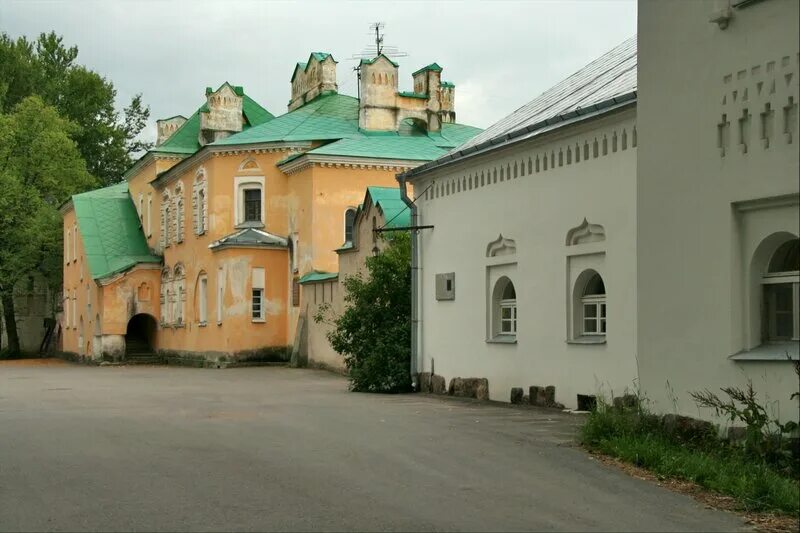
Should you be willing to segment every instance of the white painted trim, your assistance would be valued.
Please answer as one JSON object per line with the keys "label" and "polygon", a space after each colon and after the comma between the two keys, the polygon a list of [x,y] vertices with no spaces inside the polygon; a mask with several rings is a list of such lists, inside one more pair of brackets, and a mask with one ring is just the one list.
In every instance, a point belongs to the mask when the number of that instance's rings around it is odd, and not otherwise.
{"label": "white painted trim", "polygon": [[265,178],[262,174],[261,176],[238,176],[234,177],[234,216],[233,225],[235,226],[244,223],[244,190],[250,190],[260,188],[261,192],[261,221],[266,227],[266,204],[265,200],[266,196]]}

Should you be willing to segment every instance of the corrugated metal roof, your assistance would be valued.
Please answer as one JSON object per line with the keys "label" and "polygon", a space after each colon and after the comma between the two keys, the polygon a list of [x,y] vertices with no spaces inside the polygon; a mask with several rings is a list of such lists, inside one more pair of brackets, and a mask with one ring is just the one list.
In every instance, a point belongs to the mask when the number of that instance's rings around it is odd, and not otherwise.
{"label": "corrugated metal roof", "polygon": [[631,93],[637,90],[637,43],[635,35],[586,66],[466,142],[453,151],[461,151],[488,141],[497,139],[509,133],[534,124]]}

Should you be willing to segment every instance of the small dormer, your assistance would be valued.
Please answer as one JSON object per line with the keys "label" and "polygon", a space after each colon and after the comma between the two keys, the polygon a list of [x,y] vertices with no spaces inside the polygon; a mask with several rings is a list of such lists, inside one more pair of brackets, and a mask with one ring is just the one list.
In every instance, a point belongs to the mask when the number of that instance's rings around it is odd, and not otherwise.
{"label": "small dormer", "polygon": [[291,98],[287,109],[291,111],[301,106],[322,94],[339,91],[336,79],[336,62],[330,53],[320,52],[313,52],[306,63],[297,63],[294,70],[290,81],[291,85]]}
{"label": "small dormer", "polygon": [[170,138],[187,120],[184,116],[179,115],[168,118],[157,120],[157,137],[156,146],[160,146]]}
{"label": "small dormer", "polygon": [[200,124],[199,143],[203,146],[229,136],[242,130],[244,122],[243,111],[243,100],[244,92],[241,86],[233,86],[226,82],[217,91],[213,91],[211,87],[206,88],[207,103],[200,113]]}

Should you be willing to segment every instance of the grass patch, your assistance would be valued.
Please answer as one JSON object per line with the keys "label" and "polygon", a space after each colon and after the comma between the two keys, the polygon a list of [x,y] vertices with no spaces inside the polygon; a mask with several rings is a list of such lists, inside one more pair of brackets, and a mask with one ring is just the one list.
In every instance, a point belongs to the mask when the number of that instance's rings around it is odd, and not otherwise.
{"label": "grass patch", "polygon": [[774,511],[794,515],[800,514],[800,484],[791,469],[779,468],[746,454],[741,447],[729,444],[702,430],[691,438],[678,438],[665,432],[661,424],[661,418],[638,409],[620,410],[602,404],[591,414],[582,430],[582,442],[589,448],[647,469],[659,475],[692,481],[705,488],[735,498],[744,511]]}

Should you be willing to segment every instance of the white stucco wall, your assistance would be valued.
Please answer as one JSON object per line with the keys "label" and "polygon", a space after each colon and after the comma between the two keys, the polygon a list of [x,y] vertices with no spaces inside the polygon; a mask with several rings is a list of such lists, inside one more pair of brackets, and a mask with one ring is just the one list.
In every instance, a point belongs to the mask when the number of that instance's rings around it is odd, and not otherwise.
{"label": "white stucco wall", "polygon": [[[788,361],[736,361],[728,357],[761,344],[758,316],[760,295],[751,288],[751,267],[756,248],[770,234],[781,231],[798,235],[798,150],[800,142],[796,107],[788,125],[784,123],[784,107],[798,99],[798,3],[794,0],[765,0],[731,11],[733,17],[725,30],[708,21],[712,13],[729,5],[726,1],[639,2],[638,206],[638,359],[642,389],[658,410],[710,418],[712,413],[699,411],[688,396],[689,391],[743,384],[751,377],[762,399],[769,400],[781,418],[797,418],[797,403],[788,401],[790,393],[797,390],[797,380]],[[761,115],[768,103],[774,112],[767,126],[768,143],[763,142]],[[746,152],[740,142],[739,121],[745,109],[750,116],[745,128]],[[793,132],[791,140],[783,133],[787,127]],[[720,131],[718,124],[730,123]]]}
{"label": "white stucco wall", "polygon": [[[574,409],[578,394],[616,396],[635,386],[636,279],[635,256],[636,149],[634,145],[635,111],[631,109],[568,127],[516,146],[423,176],[413,186],[419,193],[419,224],[435,226],[420,232],[420,350],[419,371],[440,374],[448,381],[454,377],[487,377],[491,399],[508,401],[511,387],[556,386],[556,401]],[[608,342],[592,345],[567,343],[571,288],[583,268],[594,268],[604,277],[608,304]],[[508,275],[515,284],[518,309],[517,344],[487,343],[490,284],[501,275]],[[566,246],[567,233],[584,221],[604,227],[605,241]],[[455,300],[436,301],[435,274],[455,272]],[[501,235],[516,242],[516,253],[487,258],[487,245]],[[583,158],[583,147],[589,142],[589,159]],[[473,185],[483,171],[485,184]],[[575,145],[581,152],[580,162],[576,162]],[[593,156],[595,138],[598,142],[598,156]],[[528,172],[528,158],[533,162],[533,173]],[[491,183],[486,183],[486,173],[492,173]],[[499,176],[500,166],[505,170],[502,182]],[[494,169],[498,169],[498,180],[494,182]],[[539,172],[534,162],[539,156]],[[549,162],[545,171],[543,157]]]}

